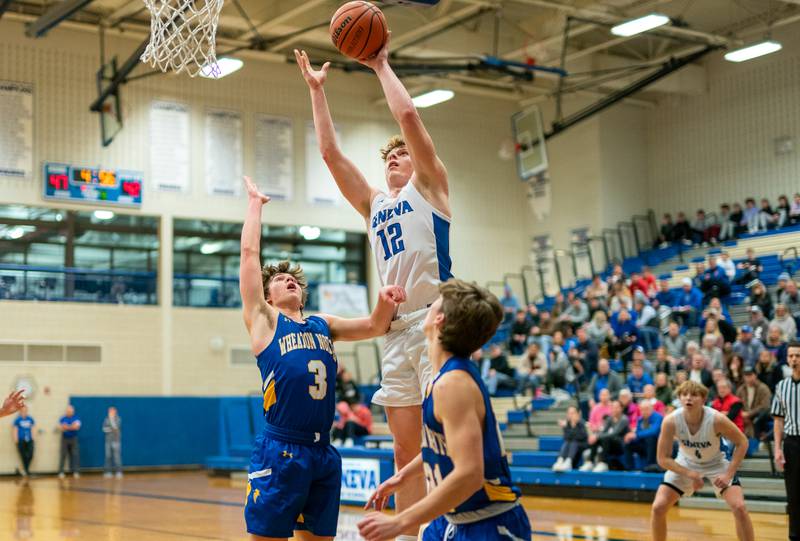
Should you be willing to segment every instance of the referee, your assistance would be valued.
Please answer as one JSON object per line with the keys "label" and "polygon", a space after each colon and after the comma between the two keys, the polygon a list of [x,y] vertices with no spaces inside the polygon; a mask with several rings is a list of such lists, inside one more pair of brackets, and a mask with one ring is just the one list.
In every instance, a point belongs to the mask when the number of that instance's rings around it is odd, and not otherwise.
{"label": "referee", "polygon": [[787,346],[787,356],[788,364],[792,369],[792,375],[779,382],[776,387],[771,411],[774,421],[775,462],[779,468],[784,467],[789,521],[789,541],[800,541],[800,342],[794,341]]}

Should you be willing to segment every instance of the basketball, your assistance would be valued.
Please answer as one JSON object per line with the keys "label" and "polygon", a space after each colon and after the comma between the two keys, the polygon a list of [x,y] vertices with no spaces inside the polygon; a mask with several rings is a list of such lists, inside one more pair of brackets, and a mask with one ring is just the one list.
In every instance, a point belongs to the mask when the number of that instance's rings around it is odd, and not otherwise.
{"label": "basketball", "polygon": [[330,29],[331,40],[340,52],[346,56],[358,60],[364,60],[374,57],[386,43],[388,28],[384,15],[379,8],[367,1],[358,0],[345,3],[334,14],[331,20]]}

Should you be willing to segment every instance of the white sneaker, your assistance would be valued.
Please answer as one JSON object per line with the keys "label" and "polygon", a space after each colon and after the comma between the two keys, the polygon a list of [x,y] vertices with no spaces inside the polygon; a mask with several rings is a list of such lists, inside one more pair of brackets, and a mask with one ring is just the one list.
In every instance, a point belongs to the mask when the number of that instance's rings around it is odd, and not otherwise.
{"label": "white sneaker", "polygon": [[80,473],[76,472],[74,472],[73,475],[74,478],[76,479],[80,478]]}
{"label": "white sneaker", "polygon": [[554,471],[562,471],[562,467],[564,462],[564,460],[562,457],[558,457],[555,463],[552,465],[551,470]]}
{"label": "white sneaker", "polygon": [[116,474],[116,478],[118,479],[122,479],[123,477],[123,473],[121,472],[117,472]]}
{"label": "white sneaker", "polygon": [[607,464],[602,462],[600,462],[592,468],[592,472],[598,473],[607,472],[609,469]]}
{"label": "white sneaker", "polygon": [[347,438],[344,442],[344,447],[346,448],[350,448],[354,447],[354,440],[351,438]]}
{"label": "white sneaker", "polygon": [[591,471],[595,468],[595,464],[594,463],[590,461],[586,461],[579,469],[579,471],[583,472],[587,472]]}
{"label": "white sneaker", "polygon": [[112,473],[110,472],[105,472],[102,477],[108,479],[113,477]]}
{"label": "white sneaker", "polygon": [[58,474],[58,478],[60,479],[64,479],[65,477],[65,473],[63,472],[59,472]]}
{"label": "white sneaker", "polygon": [[572,464],[571,458],[567,457],[569,458],[564,459],[560,471],[564,472],[571,471],[573,467]]}

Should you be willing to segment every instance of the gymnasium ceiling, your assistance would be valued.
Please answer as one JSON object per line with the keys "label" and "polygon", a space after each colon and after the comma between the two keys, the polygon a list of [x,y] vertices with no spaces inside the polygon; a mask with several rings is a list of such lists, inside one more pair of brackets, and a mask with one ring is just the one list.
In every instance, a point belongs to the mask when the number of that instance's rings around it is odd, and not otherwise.
{"label": "gymnasium ceiling", "polygon": [[[519,62],[559,66],[566,18],[573,17],[566,56],[566,69],[570,72],[586,72],[627,64],[659,64],[667,59],[712,44],[732,48],[764,37],[770,30],[800,25],[800,0],[441,0],[436,7],[407,7],[378,2],[384,9],[393,33],[391,45],[399,58],[431,63],[457,58],[465,61],[485,54]],[[243,48],[242,56],[259,56],[275,61],[291,58],[292,48],[306,48],[313,59],[345,59],[336,53],[327,34],[327,22],[342,0],[225,0],[218,31],[218,52]],[[542,101],[554,93],[559,78],[539,73],[532,83],[495,72],[471,72],[409,76],[411,85],[426,86],[446,77],[449,85],[468,93],[524,102]],[[146,35],[149,30],[149,16],[141,0],[95,0],[71,17],[71,22]],[[655,32],[627,38],[612,36],[609,25],[652,12],[665,13],[673,22]],[[0,0],[0,6],[9,2],[6,17],[31,21],[62,0]],[[606,78],[591,73],[573,80],[582,82],[580,93],[602,95],[615,88]]]}

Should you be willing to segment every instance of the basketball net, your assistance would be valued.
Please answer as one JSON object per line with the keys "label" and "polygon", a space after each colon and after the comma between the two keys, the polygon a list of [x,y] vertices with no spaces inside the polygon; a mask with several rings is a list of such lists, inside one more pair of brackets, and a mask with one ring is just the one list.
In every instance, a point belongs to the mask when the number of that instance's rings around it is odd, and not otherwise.
{"label": "basketball net", "polygon": [[216,61],[215,38],[220,13],[224,0],[143,0],[151,14],[151,39],[140,60],[162,71],[187,72],[192,78],[202,71],[204,76],[216,77],[221,73]]}

